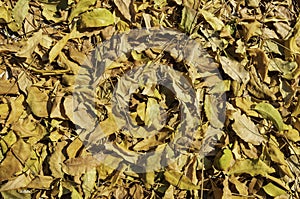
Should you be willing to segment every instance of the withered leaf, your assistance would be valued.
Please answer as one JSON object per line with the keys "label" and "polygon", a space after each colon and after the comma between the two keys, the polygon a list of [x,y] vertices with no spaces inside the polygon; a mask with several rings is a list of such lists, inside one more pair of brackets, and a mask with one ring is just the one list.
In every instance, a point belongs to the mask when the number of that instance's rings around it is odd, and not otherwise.
{"label": "withered leaf", "polygon": [[12,14],[13,14],[14,22],[8,24],[9,28],[13,31],[17,31],[21,29],[23,21],[25,18],[28,12],[29,8],[29,0],[18,0],[18,1],[13,9]]}
{"label": "withered leaf", "polygon": [[67,145],[67,142],[63,141],[65,142],[58,142],[54,148],[54,153],[50,156],[49,163],[50,168],[52,175],[53,176],[57,178],[61,178],[64,174],[62,170],[63,162],[66,158],[62,152],[64,147]]}
{"label": "withered leaf", "polygon": [[182,173],[174,170],[168,170],[164,172],[164,176],[167,181],[172,185],[181,189],[188,190],[195,190],[200,189],[200,186],[198,186],[192,183],[190,179]]}
{"label": "withered leaf", "polygon": [[67,34],[53,46],[49,53],[49,61],[50,63],[54,61],[54,60],[59,54],[64,47],[68,41],[69,39],[73,38],[76,34],[76,28],[73,28],[70,33]]}
{"label": "withered leaf", "polygon": [[246,142],[252,143],[254,145],[259,145],[264,141],[264,137],[260,134],[258,129],[256,125],[245,115],[244,114],[242,115],[240,111],[236,111],[236,112],[232,114],[232,119],[234,119],[234,123],[232,125],[233,130],[235,131],[238,136]]}
{"label": "withered leaf", "polygon": [[205,19],[212,27],[215,31],[220,31],[224,27],[224,23],[210,12],[209,12],[205,10],[201,9],[199,12],[202,14]]}
{"label": "withered leaf", "polygon": [[116,5],[118,9],[127,20],[131,21],[130,4],[131,6],[132,1],[130,0],[114,0],[114,2]]}
{"label": "withered leaf", "polygon": [[250,77],[249,76],[249,72],[245,70],[245,68],[237,61],[230,58],[228,58],[224,56],[219,56],[220,61],[222,66],[222,68],[226,74],[228,74],[232,79],[237,81],[239,82],[246,83],[248,82]]}
{"label": "withered leaf", "polygon": [[47,117],[48,115],[48,100],[49,98],[46,92],[44,91],[42,91],[38,88],[33,86],[29,88],[28,95],[26,101],[28,104],[31,110],[36,116],[41,117]]}
{"label": "withered leaf", "polygon": [[85,156],[81,157],[73,158],[67,160],[62,164],[62,168],[64,172],[70,175],[75,176],[80,175],[84,173],[88,172],[94,168],[98,165],[99,165],[99,161],[92,156]]}

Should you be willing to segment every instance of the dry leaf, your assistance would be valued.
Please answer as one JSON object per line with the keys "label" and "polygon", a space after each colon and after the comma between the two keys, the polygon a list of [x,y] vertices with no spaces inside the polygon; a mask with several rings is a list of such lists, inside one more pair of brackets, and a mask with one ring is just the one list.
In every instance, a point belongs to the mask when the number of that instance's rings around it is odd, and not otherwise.
{"label": "dry leaf", "polygon": [[256,125],[245,115],[242,115],[240,111],[236,111],[231,115],[231,119],[235,120],[232,126],[233,129],[239,137],[246,142],[248,142],[254,145],[259,145],[264,141],[264,137],[260,134],[258,129]]}

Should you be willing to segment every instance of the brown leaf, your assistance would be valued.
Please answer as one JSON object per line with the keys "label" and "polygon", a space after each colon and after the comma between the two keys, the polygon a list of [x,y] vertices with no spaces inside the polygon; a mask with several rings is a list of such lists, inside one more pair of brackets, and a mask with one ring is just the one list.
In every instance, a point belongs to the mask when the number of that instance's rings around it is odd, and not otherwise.
{"label": "brown leaf", "polygon": [[245,115],[242,115],[240,111],[237,111],[231,115],[231,119],[234,119],[234,123],[232,125],[233,130],[235,131],[238,136],[246,142],[249,142],[255,145],[259,145],[264,141],[264,137],[259,133],[258,129],[254,123]]}
{"label": "brown leaf", "polygon": [[121,13],[127,20],[131,21],[131,16],[132,18],[130,11],[132,10],[130,9],[132,2],[132,0],[114,0],[114,2],[116,5],[118,9]]}
{"label": "brown leaf", "polygon": [[67,160],[62,164],[62,168],[64,172],[68,174],[73,176],[77,176],[87,172],[94,168],[100,164],[99,161],[92,156],[86,156],[82,157],[72,158]]}

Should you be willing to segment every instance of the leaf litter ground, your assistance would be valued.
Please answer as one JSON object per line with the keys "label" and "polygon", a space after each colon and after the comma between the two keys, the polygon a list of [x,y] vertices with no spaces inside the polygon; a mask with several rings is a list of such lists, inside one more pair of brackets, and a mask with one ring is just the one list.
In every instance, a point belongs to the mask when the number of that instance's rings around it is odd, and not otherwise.
{"label": "leaf litter ground", "polygon": [[[298,1],[265,1],[255,0],[233,1],[200,1],[162,0],[146,1],[114,0],[110,1],[66,0],[49,1],[45,0],[14,0],[0,2],[0,152],[0,193],[3,198],[198,198],[300,198],[299,170],[300,140],[300,101],[299,96],[300,54],[299,36],[300,32],[299,5]],[[137,44],[127,53],[116,59],[108,57],[105,71],[97,83],[94,94],[95,104],[90,103],[88,98],[82,98],[74,105],[74,92],[80,75],[95,75],[85,68],[89,55],[98,46],[120,34],[136,29],[150,30],[159,27],[169,28],[186,34],[189,39],[200,44],[209,58],[204,56],[191,61],[203,64],[207,72],[200,72],[171,52],[166,52],[164,48],[142,48]],[[146,65],[153,69],[159,63],[177,72],[168,74],[170,87],[143,82],[137,86],[132,95],[118,84],[118,94],[130,101],[127,111],[118,110],[121,125],[127,118],[136,129],[119,129],[114,119],[115,110],[111,102],[115,94],[117,83],[121,79],[128,83],[131,79],[121,78],[133,69],[137,70]],[[105,134],[78,133],[78,126],[87,129],[95,123],[85,123],[84,118],[92,115],[80,115],[83,119],[74,119],[75,110],[93,110],[94,117]],[[167,152],[168,143],[175,139],[173,145],[187,152],[178,154],[176,161],[164,162],[162,154],[171,154],[173,147]],[[196,94],[194,98],[182,91],[176,74],[187,78]],[[181,107],[195,100],[199,101],[200,118],[196,117],[193,112],[181,111]],[[189,124],[195,119],[197,126],[193,126],[193,133],[183,137],[179,130],[183,123]],[[215,106],[218,94],[226,97],[225,108]],[[205,145],[205,138],[217,134],[217,141],[213,146]],[[148,168],[147,172],[136,172],[135,164]],[[157,74],[150,70],[146,78],[157,80]],[[142,160],[137,154],[152,153]],[[204,157],[200,155],[204,147],[209,153]],[[172,48],[174,42],[166,40],[167,47]],[[196,48],[186,46],[187,52],[194,52]],[[112,43],[112,48],[120,46],[119,42]],[[219,112],[224,112],[224,118],[217,117]],[[137,40],[144,35],[137,35],[131,40]],[[217,76],[213,69],[219,70],[221,77]],[[89,90],[82,91],[89,95]]]}

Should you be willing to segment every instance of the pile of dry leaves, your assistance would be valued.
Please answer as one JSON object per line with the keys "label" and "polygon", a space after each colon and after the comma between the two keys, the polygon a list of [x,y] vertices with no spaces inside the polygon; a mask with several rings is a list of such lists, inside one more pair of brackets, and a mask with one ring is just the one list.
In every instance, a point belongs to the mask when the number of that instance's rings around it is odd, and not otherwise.
{"label": "pile of dry leaves", "polygon": [[300,96],[300,32],[299,3],[295,0],[235,0],[150,0],[5,0],[0,2],[0,182],[0,193],[3,198],[164,198],[300,198]]}

